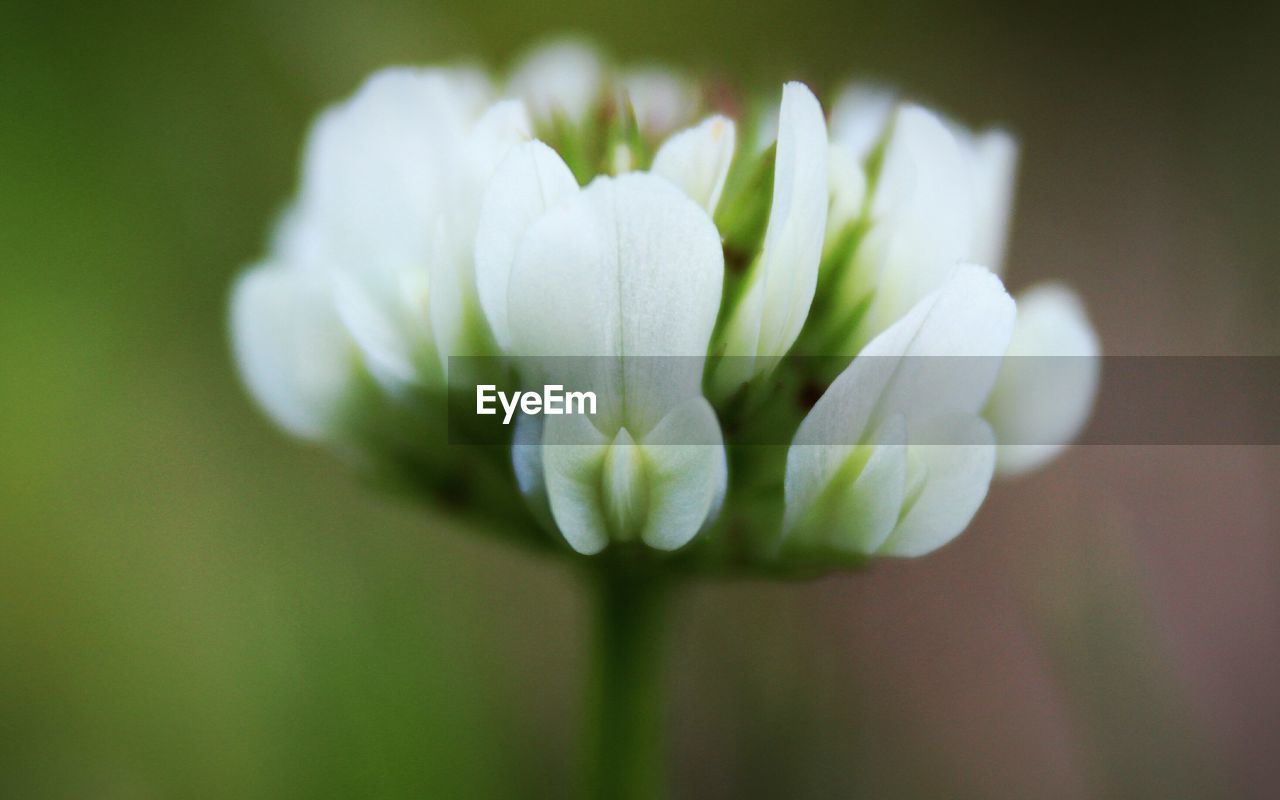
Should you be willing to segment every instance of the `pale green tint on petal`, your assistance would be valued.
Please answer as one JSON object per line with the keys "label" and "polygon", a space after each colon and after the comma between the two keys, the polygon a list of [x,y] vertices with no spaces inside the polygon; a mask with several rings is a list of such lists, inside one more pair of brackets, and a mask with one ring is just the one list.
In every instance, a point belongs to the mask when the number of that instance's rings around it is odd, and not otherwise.
{"label": "pale green tint on petal", "polygon": [[649,476],[644,452],[626,428],[621,428],[607,449],[601,469],[600,498],[611,539],[615,541],[627,541],[635,539],[648,514],[649,494]]}
{"label": "pale green tint on petal", "polygon": [[736,373],[723,372],[717,376],[717,391],[725,392],[755,374],[766,372],[789,350],[804,323],[813,298],[826,227],[828,206],[826,129],[820,105],[807,86],[791,82],[784,87],[780,116],[772,205],[763,248],[751,271],[746,290],[725,330],[723,354],[736,357],[723,363]]}
{"label": "pale green tint on petal", "polygon": [[1018,299],[1018,317],[1008,354],[984,414],[993,427],[999,446],[996,469],[1003,476],[1017,475],[1035,469],[1050,460],[1081,432],[1088,419],[1097,393],[1100,371],[1101,345],[1078,296],[1066,286],[1045,283],[1026,291]]}
{"label": "pale green tint on petal", "polygon": [[[601,178],[550,210],[529,228],[519,248],[509,287],[508,304],[513,353],[524,356],[594,356],[598,358],[555,361],[563,373],[554,377],[567,388],[589,387],[599,395],[598,425],[610,432],[625,427],[641,438],[675,404],[700,392],[701,368],[719,305],[724,263],[718,234],[707,213],[664,179],[645,174],[631,174],[614,178]],[[646,359],[641,356],[688,356],[681,359]]]}
{"label": "pale green tint on petal", "polygon": [[609,542],[610,521],[603,493],[604,468],[613,439],[601,433],[586,415],[547,416],[543,426],[542,467],[548,500],[555,523],[567,543],[576,551],[589,555],[601,552]]}
{"label": "pale green tint on petal", "polygon": [[719,427],[713,410],[703,398],[693,397],[676,407],[661,420],[644,440],[638,440],[624,427],[611,437],[598,431],[584,416],[551,417],[546,420],[541,459],[554,520],[570,546],[585,554],[596,554],[610,542],[642,541],[654,549],[671,550],[683,546],[700,531],[715,511],[726,485],[725,456]]}
{"label": "pale green tint on petal", "polygon": [[723,116],[713,116],[695,127],[676,133],[660,147],[654,159],[651,171],[667,179],[680,188],[693,200],[710,213],[714,213],[724,187],[735,150],[735,127],[733,121]]}
{"label": "pale green tint on petal", "polygon": [[358,362],[355,349],[335,313],[324,276],[302,270],[266,265],[248,271],[237,280],[231,297],[231,329],[233,348],[239,371],[254,398],[283,429],[304,439],[323,439],[333,433],[342,405],[357,374]]}
{"label": "pale green tint on petal", "polygon": [[642,536],[645,543],[657,549],[672,550],[686,545],[718,510],[726,488],[727,474],[725,453],[720,428],[714,411],[703,397],[695,397],[686,401],[666,415],[645,438],[643,447],[648,469],[648,512]]}
{"label": "pale green tint on petal", "polygon": [[538,140],[513,147],[494,172],[482,201],[475,243],[476,276],[479,299],[496,341],[505,349],[510,346],[507,303],[510,275],[519,244],[529,226],[558,202],[575,194],[579,189],[571,172],[554,150]]}
{"label": "pale green tint on petal", "polygon": [[834,419],[810,424],[799,432],[788,454],[785,486],[786,514],[784,521],[785,546],[809,549],[824,555],[827,550],[845,554],[872,555],[895,528],[904,499],[907,467],[906,428],[902,415],[895,415],[886,420],[868,443],[856,445],[823,445],[824,438],[817,429],[838,422]]}
{"label": "pale green tint on petal", "polygon": [[[825,392],[800,426],[789,453],[785,489],[788,525],[837,518],[847,528],[822,535],[825,545],[842,541],[862,554],[889,535],[886,553],[903,555],[942,543],[960,532],[984,497],[995,455],[988,427],[976,416],[988,397],[1013,330],[1016,307],[996,276],[981,267],[964,266],[866,347]],[[892,446],[907,443],[905,482],[897,489],[899,470],[862,477],[876,454],[872,447]],[[884,527],[887,511],[862,494],[873,486],[887,486],[903,508],[892,535]],[[936,505],[954,502],[953,514],[936,509]],[[878,469],[891,470],[889,465],[877,463]]]}

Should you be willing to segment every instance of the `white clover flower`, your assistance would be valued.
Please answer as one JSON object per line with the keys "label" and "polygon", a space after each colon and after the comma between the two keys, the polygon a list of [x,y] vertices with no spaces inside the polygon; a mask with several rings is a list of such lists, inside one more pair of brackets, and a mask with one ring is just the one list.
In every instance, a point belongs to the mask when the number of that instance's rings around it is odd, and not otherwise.
{"label": "white clover flower", "polygon": [[946,543],[965,528],[985,497],[997,457],[992,429],[979,415],[991,391],[1014,329],[1015,306],[996,277],[983,267],[962,266],[904,316],[868,344],[822,396],[800,427],[788,454],[785,489],[787,545],[825,556],[922,555]]}
{"label": "white clover flower", "polygon": [[[385,69],[317,120],[306,145],[301,183],[265,260],[239,279],[232,296],[231,328],[238,365],[253,396],[284,429],[305,439],[360,447],[367,467],[449,502],[458,512],[525,541],[577,553],[663,561],[690,570],[783,573],[857,564],[872,556],[919,556],[951,540],[970,523],[996,470],[1012,474],[1041,465],[1080,432],[1096,393],[1098,342],[1076,296],[1060,286],[1034,289],[1013,302],[1000,280],[1018,149],[1005,131],[973,133],[882,88],[858,86],[838,96],[829,129],[820,102],[802,83],[784,85],[774,126],[747,124],[708,104],[696,81],[663,67],[614,65],[588,44],[566,40],[528,54],[501,84],[472,69]],[[480,422],[456,401],[472,383],[589,388],[599,405],[589,414],[548,414],[523,405],[496,442],[470,439]]]}

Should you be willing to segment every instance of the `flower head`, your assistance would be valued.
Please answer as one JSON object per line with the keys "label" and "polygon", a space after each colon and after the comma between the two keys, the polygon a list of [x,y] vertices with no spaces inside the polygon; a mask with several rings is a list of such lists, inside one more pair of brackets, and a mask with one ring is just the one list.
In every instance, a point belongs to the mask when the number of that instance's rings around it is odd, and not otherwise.
{"label": "flower head", "polygon": [[[920,556],[950,540],[968,526],[996,472],[1019,472],[1042,464],[1075,436],[1086,421],[1096,387],[1097,340],[1077,298],[1062,286],[1036,288],[1015,301],[1000,282],[1018,149],[1001,130],[976,133],[880,87],[856,85],[839,94],[829,119],[816,96],[800,82],[783,85],[774,114],[736,119],[686,76],[659,67],[617,68],[584,43],[565,41],[531,53],[502,82],[465,68],[391,69],[374,74],[347,100],[320,115],[306,144],[302,180],[263,262],[242,275],[232,295],[232,341],[247,387],[268,413],[292,434],[358,453],[364,467],[447,501],[451,508],[525,541],[582,554],[647,559],[666,553],[673,568],[786,572],[861,563],[871,556]],[[592,414],[540,416],[525,406],[498,444],[473,440],[457,387],[508,380],[521,384],[592,389]],[[1072,357],[1073,369],[1048,368],[1046,357]]]}

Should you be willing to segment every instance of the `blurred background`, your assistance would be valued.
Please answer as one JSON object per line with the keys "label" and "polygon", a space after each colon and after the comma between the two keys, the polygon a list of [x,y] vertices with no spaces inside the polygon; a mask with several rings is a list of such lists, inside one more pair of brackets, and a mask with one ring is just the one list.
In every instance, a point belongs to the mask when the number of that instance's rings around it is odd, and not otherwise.
{"label": "blurred background", "polygon": [[[229,363],[224,309],[232,275],[260,254],[273,213],[294,188],[299,150],[310,118],[380,65],[473,56],[501,65],[548,32],[581,30],[624,59],[665,59],[767,90],[794,76],[828,91],[851,75],[889,80],[973,123],[1005,122],[1021,135],[1025,154],[1008,270],[1011,289],[1059,276],[1082,290],[1109,354],[1280,354],[1280,134],[1280,15],[1275,4],[1073,3],[895,2],[510,2],[293,4],[271,0],[118,3],[17,1],[0,4],[0,798],[558,797],[573,785],[586,612],[569,570],[451,526],[431,511],[366,490],[329,456],[286,440],[248,402]],[[967,535],[932,557],[805,584],[728,583],[698,588],[679,614],[671,673],[673,789],[681,797],[1218,798],[1280,795],[1280,447],[1078,447],[1037,475],[997,486]]]}

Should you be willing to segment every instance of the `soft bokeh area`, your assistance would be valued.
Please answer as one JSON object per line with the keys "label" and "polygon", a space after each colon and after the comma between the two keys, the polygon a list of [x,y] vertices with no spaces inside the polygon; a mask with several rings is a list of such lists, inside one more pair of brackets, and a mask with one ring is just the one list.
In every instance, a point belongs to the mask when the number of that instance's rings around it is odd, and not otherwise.
{"label": "soft bokeh area", "polygon": [[[438,512],[363,488],[335,458],[286,439],[250,405],[230,364],[225,326],[227,292],[236,271],[259,255],[273,215],[292,190],[308,121],[380,65],[472,56],[500,65],[547,33],[578,29],[621,57],[666,59],[748,87],[770,89],[797,76],[828,92],[848,76],[885,78],[973,123],[1005,122],[1022,136],[1023,170],[1009,263],[1011,289],[1059,275],[1082,290],[1109,354],[1280,354],[1279,15],[1271,3],[1178,10],[1177,4],[916,2],[507,2],[312,4],[235,0],[213,4],[18,1],[0,8],[0,798],[506,797],[563,795],[573,787],[586,612],[570,570],[449,525]],[[672,784],[677,797],[1268,798],[1280,795],[1280,447],[1093,447],[1077,448],[1039,474],[996,487],[969,532],[934,556],[805,584],[708,584],[685,597],[672,654]]]}

